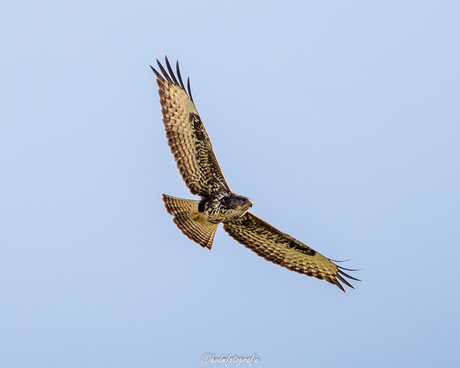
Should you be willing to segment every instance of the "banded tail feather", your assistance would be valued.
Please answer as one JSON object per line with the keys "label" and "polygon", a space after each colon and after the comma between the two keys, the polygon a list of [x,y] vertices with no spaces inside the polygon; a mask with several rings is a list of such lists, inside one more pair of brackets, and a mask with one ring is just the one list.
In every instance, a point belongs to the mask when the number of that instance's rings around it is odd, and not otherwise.
{"label": "banded tail feather", "polygon": [[211,250],[212,245],[218,224],[211,224],[211,225],[202,223],[195,220],[199,214],[198,209],[198,205],[200,201],[196,200],[183,199],[162,194],[162,199],[165,204],[164,205],[168,214],[174,216],[173,222],[174,222],[184,235],[204,248]]}

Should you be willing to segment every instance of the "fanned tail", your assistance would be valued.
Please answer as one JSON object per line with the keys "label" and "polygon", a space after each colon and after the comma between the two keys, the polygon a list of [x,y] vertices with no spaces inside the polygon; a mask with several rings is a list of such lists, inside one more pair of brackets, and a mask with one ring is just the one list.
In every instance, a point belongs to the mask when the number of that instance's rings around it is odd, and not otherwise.
{"label": "fanned tail", "polygon": [[167,213],[174,216],[173,222],[174,222],[184,235],[201,246],[210,250],[211,249],[214,237],[218,224],[206,225],[201,222],[194,221],[195,216],[198,215],[198,208],[199,200],[192,200],[177,198],[163,194],[162,199],[164,202]]}

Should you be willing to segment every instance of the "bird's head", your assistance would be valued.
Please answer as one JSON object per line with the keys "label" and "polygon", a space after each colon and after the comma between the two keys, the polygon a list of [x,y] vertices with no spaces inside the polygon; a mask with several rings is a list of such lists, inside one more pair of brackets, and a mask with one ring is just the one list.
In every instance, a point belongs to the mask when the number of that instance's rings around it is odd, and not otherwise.
{"label": "bird's head", "polygon": [[247,210],[253,206],[253,201],[247,197],[241,196],[237,196],[239,203],[240,201],[240,206],[246,208],[246,210]]}
{"label": "bird's head", "polygon": [[236,217],[239,217],[244,215],[253,205],[253,201],[247,197],[238,195],[236,195],[233,201],[234,201],[235,209],[235,213]]}
{"label": "bird's head", "polygon": [[239,217],[243,215],[251,208],[253,204],[252,200],[247,197],[234,194],[221,200],[222,206],[225,209],[233,212],[235,217]]}

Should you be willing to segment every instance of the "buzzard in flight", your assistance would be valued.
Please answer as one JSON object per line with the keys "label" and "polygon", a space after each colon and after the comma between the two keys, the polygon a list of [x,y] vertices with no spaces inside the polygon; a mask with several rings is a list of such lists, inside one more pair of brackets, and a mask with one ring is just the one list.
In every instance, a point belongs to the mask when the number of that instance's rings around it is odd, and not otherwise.
{"label": "buzzard in flight", "polygon": [[162,118],[166,133],[167,142],[184,182],[192,194],[200,196],[201,200],[182,199],[163,194],[162,198],[167,212],[174,217],[173,221],[184,235],[201,246],[210,250],[219,223],[223,223],[223,229],[234,239],[266,260],[301,274],[327,281],[345,291],[343,285],[353,288],[347,279],[359,280],[347,274],[343,270],[354,271],[337,265],[327,258],[291,236],[281,231],[249,212],[253,203],[249,198],[237,194],[232,191],[226,181],[214,153],[211,142],[193,101],[189,80],[186,89],[181,76],[178,62],[176,66],[176,76],[167,58],[165,58],[166,68],[157,60],[160,72],[151,67],[156,76],[159,90]]}

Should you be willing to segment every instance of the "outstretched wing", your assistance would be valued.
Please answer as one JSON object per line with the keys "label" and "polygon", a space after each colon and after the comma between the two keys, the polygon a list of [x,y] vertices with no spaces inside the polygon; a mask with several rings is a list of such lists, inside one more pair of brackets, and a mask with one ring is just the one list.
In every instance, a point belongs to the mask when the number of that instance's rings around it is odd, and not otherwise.
{"label": "outstretched wing", "polygon": [[181,77],[178,62],[176,65],[177,79],[167,58],[165,58],[168,71],[157,61],[161,74],[153,68],[159,88],[160,101],[167,141],[184,182],[192,194],[206,197],[214,193],[229,189],[212,148],[211,142],[192,99],[189,80],[187,82],[187,92]]}
{"label": "outstretched wing", "polygon": [[341,283],[352,288],[355,288],[345,279],[359,280],[345,273],[343,270],[354,271],[338,266],[330,260],[286,233],[282,232],[266,222],[251,213],[248,212],[242,217],[231,222],[223,223],[223,227],[226,232],[237,241],[268,261],[277,264],[290,270],[326,281],[337,286],[343,291],[345,291]]}

